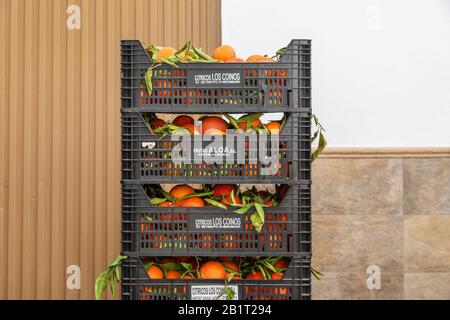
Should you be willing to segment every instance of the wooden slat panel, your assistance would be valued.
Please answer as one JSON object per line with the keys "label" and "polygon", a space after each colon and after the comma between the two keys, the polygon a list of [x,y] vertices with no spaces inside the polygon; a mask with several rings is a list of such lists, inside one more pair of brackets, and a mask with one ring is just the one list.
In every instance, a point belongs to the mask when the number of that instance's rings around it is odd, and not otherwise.
{"label": "wooden slat panel", "polygon": [[[189,40],[209,51],[220,43],[220,0],[45,0],[39,1],[17,0],[0,0],[0,112],[0,258],[0,299],[93,299],[94,279],[120,251],[120,39],[137,39],[164,46],[178,47]],[[77,264],[81,269],[81,290],[66,289],[66,267]],[[81,30],[68,30],[66,9],[71,3],[81,7]]]}

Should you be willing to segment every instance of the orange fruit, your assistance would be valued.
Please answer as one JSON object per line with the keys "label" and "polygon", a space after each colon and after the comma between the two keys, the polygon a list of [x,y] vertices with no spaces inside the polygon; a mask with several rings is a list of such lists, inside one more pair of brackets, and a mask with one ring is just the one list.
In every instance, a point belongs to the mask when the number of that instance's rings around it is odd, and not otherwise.
{"label": "orange fruit", "polygon": [[147,273],[150,279],[162,279],[164,278],[162,270],[157,266],[155,265],[153,265],[148,269]]}
{"label": "orange fruit", "polygon": [[226,273],[225,269],[222,264],[216,261],[208,261],[201,266],[199,270],[201,280],[202,279],[225,279],[226,277]]}
{"label": "orange fruit", "polygon": [[170,47],[163,47],[165,48],[161,48],[157,55],[157,60],[162,59],[166,59],[173,55],[176,51],[174,48]]}
{"label": "orange fruit", "polygon": [[[231,193],[234,187],[233,185],[229,184],[224,184],[222,185],[215,185],[213,189],[213,196],[216,197],[224,197],[221,203],[225,205],[228,205],[232,203],[231,197]],[[237,204],[241,204],[242,202],[240,198],[235,194],[234,197],[235,201]]]}
{"label": "orange fruit", "polygon": [[282,280],[283,278],[283,274],[281,273],[274,273],[271,275],[273,281],[274,280]]}
{"label": "orange fruit", "polygon": [[[228,268],[235,272],[239,272],[239,267],[233,262],[229,261],[225,261],[221,263]],[[240,279],[240,278],[239,274],[235,274],[233,277],[233,279]],[[226,277],[230,276],[229,275],[228,271],[227,273],[226,271]]]}
{"label": "orange fruit", "polygon": [[260,57],[255,61],[258,62],[275,62],[272,58],[263,56],[264,57]]}
{"label": "orange fruit", "polygon": [[157,118],[151,120],[150,125],[151,129],[155,129],[163,126],[167,124],[166,123],[164,120]]}
{"label": "orange fruit", "polygon": [[191,198],[189,198],[187,199],[181,200],[178,204],[179,207],[204,207],[205,205],[204,201],[201,198],[195,197]]}
{"label": "orange fruit", "polygon": [[172,207],[173,205],[171,202],[167,201],[166,201],[162,203],[158,206],[163,207]]}
{"label": "orange fruit", "polygon": [[246,62],[243,59],[239,58],[231,58],[226,60],[223,62],[230,63],[241,63]]}
{"label": "orange fruit", "polygon": [[194,189],[191,187],[187,185],[176,185],[178,186],[174,186],[170,191],[169,194],[177,200],[187,195],[189,195],[195,193]]}
{"label": "orange fruit", "polygon": [[190,124],[194,125],[194,120],[192,117],[185,115],[181,115],[177,117],[172,121],[172,125],[173,124],[177,126],[183,127],[185,125],[190,125]]}
{"label": "orange fruit", "polygon": [[190,131],[188,132],[192,135],[197,134],[199,134],[199,132],[196,126],[192,123],[193,124],[184,124],[180,126],[184,128],[185,128]]}
{"label": "orange fruit", "polygon": [[277,121],[271,121],[273,122],[269,122],[266,126],[270,133],[273,134],[278,134],[280,133],[281,123]]}
{"label": "orange fruit", "polygon": [[225,61],[232,58],[235,58],[236,56],[235,50],[230,46],[228,45],[224,45],[217,47],[213,52],[213,58],[218,60],[221,61]]}
{"label": "orange fruit", "polygon": [[194,278],[190,275],[186,275],[182,278],[185,279],[192,279]]}
{"label": "orange fruit", "polygon": [[180,272],[173,270],[169,270],[166,275],[166,279],[179,279],[181,276]]}
{"label": "orange fruit", "polygon": [[289,264],[289,260],[287,259],[281,259],[277,261],[273,266],[276,268],[280,269],[284,269],[288,268]]}
{"label": "orange fruit", "polygon": [[264,58],[263,57],[262,55],[259,55],[255,54],[257,55],[252,55],[247,58],[246,62],[257,62],[260,58]]}
{"label": "orange fruit", "polygon": [[202,122],[202,124],[201,131],[202,129],[202,134],[217,135],[225,135],[227,130],[227,125],[226,121],[219,117],[215,116],[205,118]]}
{"label": "orange fruit", "polygon": [[265,280],[264,277],[260,271],[256,271],[255,273],[249,273],[246,278],[248,280]]}
{"label": "orange fruit", "polygon": [[[260,119],[256,119],[250,123],[253,127],[257,127],[258,128],[262,127],[262,123]],[[245,121],[239,121],[239,119],[238,118],[238,123],[239,127],[245,131],[246,129],[247,131],[247,122]]]}
{"label": "orange fruit", "polygon": [[[238,272],[239,270],[238,266],[233,262],[231,261],[226,261],[222,262],[222,264],[230,269],[235,272]],[[228,273],[227,274],[228,276]]]}

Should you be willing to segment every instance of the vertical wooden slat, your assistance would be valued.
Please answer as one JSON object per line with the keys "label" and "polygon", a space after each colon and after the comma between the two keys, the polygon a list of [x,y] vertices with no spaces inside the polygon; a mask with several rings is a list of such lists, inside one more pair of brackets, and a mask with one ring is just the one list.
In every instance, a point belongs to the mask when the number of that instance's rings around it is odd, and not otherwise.
{"label": "vertical wooden slat", "polygon": [[[94,181],[90,178],[94,175],[94,145],[91,141],[94,131],[95,124],[92,112],[95,108],[95,61],[89,57],[95,56],[95,15],[96,13],[94,1],[83,0],[82,4],[84,9],[82,35],[82,52],[81,56],[82,76],[81,84],[82,88],[81,111],[81,145],[86,147],[81,147],[81,183],[80,187],[81,197],[81,210],[80,233],[81,237],[80,254],[80,267],[82,271],[82,285],[94,283],[94,264],[91,262],[95,259],[94,248],[94,216],[95,212],[93,204]],[[91,293],[87,290],[81,290],[81,299],[88,299],[92,297]]]}
{"label": "vertical wooden slat", "polygon": [[51,208],[51,226],[52,230],[51,235],[51,299],[61,299],[65,297],[66,258],[65,253],[66,233],[65,235],[66,215],[65,209],[66,197],[65,189],[66,181],[66,154],[65,150],[66,140],[66,117],[67,111],[66,104],[67,88],[66,84],[67,80],[67,50],[66,5],[66,1],[53,0],[53,18],[54,22],[53,29],[54,40],[53,42],[52,57],[53,63],[52,86],[53,93],[52,100],[52,161],[52,174],[51,191],[52,195]]}
{"label": "vertical wooden slat", "polygon": [[23,224],[23,250],[28,253],[23,255],[22,273],[23,281],[22,286],[23,298],[28,299],[33,298],[36,293],[36,278],[34,275],[34,271],[37,265],[37,229],[36,201],[39,201],[37,181],[37,154],[38,150],[37,146],[38,140],[37,124],[38,110],[38,90],[41,84],[37,76],[39,72],[30,72],[38,62],[37,58],[39,35],[39,28],[38,21],[40,17],[32,13],[39,9],[39,3],[35,2],[25,2],[25,18],[24,23],[25,33],[32,35],[25,38],[24,54],[26,59],[23,60],[25,72],[23,80],[24,108],[23,120],[24,124],[24,186],[22,198],[24,207],[23,212],[24,217]]}
{"label": "vertical wooden slat", "polygon": [[[66,208],[67,213],[66,230],[66,262],[70,265],[79,265],[79,245],[80,237],[79,233],[80,225],[80,190],[79,186],[80,180],[80,164],[79,160],[80,154],[80,110],[81,100],[80,96],[81,70],[81,30],[72,30],[68,32],[67,71],[68,71],[67,86],[67,142],[66,146],[67,160],[67,176],[66,193],[67,197]],[[66,298],[71,299],[79,299],[79,292],[76,290],[66,290]],[[70,4],[81,6],[80,0],[76,1],[70,1]]]}
{"label": "vertical wooden slat", "polygon": [[[120,179],[116,179],[120,176],[120,81],[117,68],[108,68],[108,78],[111,79],[108,88],[108,129],[108,154],[113,156],[108,158],[107,189],[107,250],[108,264],[120,251],[120,214],[110,214],[111,212],[115,213],[120,212]],[[116,66],[120,66],[120,58],[117,52],[120,52],[120,31],[117,27],[118,25],[116,20],[119,16],[120,0],[113,0],[111,5],[108,9],[108,65]]]}
{"label": "vertical wooden slat", "polygon": [[8,107],[10,94],[10,86],[8,77],[10,73],[9,53],[10,43],[10,1],[4,0],[0,0],[0,41],[3,45],[0,48],[0,257],[4,257],[0,261],[0,284],[0,299],[4,300],[8,298],[7,281],[8,260],[6,258],[8,254],[8,190],[8,166],[9,132],[9,109]]}
{"label": "vertical wooden slat", "polygon": [[11,19],[10,63],[11,65],[9,77],[10,84],[9,117],[9,150],[7,150],[9,167],[8,172],[9,193],[8,198],[8,252],[6,256],[8,260],[7,279],[8,297],[12,299],[18,299],[22,298],[22,279],[23,243],[22,239],[23,225],[23,205],[22,201],[23,189],[23,164],[24,160],[23,153],[23,123],[22,119],[23,113],[23,84],[24,68],[23,64],[24,60],[24,29],[22,24],[24,23],[24,0],[11,2],[11,8],[10,15],[15,18]]}
{"label": "vertical wooden slat", "polygon": [[51,51],[50,49],[53,38],[52,31],[51,9],[49,1],[40,1],[38,11],[39,9],[39,47],[38,54],[39,94],[38,101],[39,105],[37,115],[38,130],[36,135],[37,139],[35,143],[37,147],[36,153],[37,175],[37,235],[36,240],[39,244],[37,252],[37,272],[42,275],[37,278],[37,299],[50,299],[50,275],[48,271],[50,268],[51,226],[51,214],[50,210],[51,194],[51,180],[50,176],[51,166],[50,150],[51,138],[51,128],[49,124],[51,123],[51,97],[52,93],[51,78],[52,69],[51,62]]}
{"label": "vertical wooden slat", "polygon": [[200,40],[201,42],[201,35],[200,14],[200,0],[193,0],[192,7],[192,30],[191,37],[194,45],[198,47],[202,46],[201,45]]}
{"label": "vertical wooden slat", "polygon": [[[0,258],[0,299],[65,299],[93,299],[94,279],[120,251],[120,39],[138,39],[159,45],[177,47],[191,39],[196,45],[209,50],[219,44],[220,19],[217,15],[220,5],[218,0],[52,0],[39,1],[14,0],[0,0],[0,126]],[[66,289],[66,267],[71,264],[81,266],[81,291]],[[71,4],[80,5],[82,15],[81,30],[68,30],[66,26],[67,8]]]}

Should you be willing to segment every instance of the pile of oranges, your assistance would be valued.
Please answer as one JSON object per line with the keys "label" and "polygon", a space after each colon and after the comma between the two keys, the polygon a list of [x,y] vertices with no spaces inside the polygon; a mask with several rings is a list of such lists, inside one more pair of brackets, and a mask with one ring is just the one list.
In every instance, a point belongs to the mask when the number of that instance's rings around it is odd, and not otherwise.
{"label": "pile of oranges", "polygon": [[[197,125],[193,117],[186,115],[179,115],[170,123],[167,122],[150,114],[146,114],[144,117],[152,133],[160,134],[163,133],[181,133],[185,132],[194,135],[224,135],[227,133],[227,129],[233,129],[237,132],[243,133],[250,129],[258,130],[256,132],[265,129],[265,132],[276,135],[280,134],[281,125],[281,121],[271,121],[265,124],[258,118],[251,121],[245,121],[245,115],[234,121],[235,125],[234,127],[232,122],[229,123],[219,116],[204,116],[200,118],[201,125]],[[232,116],[226,115],[229,119]],[[184,130],[179,130],[181,128]]]}
{"label": "pile of oranges", "polygon": [[186,257],[142,258],[148,277],[153,280],[172,279],[196,279],[225,280],[229,281],[236,280],[282,280],[284,276],[284,272],[288,269],[290,263],[289,259],[279,257],[259,258],[220,257],[216,258]]}
{"label": "pile of oranges", "polygon": [[250,56],[245,60],[241,58],[237,57],[234,48],[229,45],[222,45],[214,49],[212,57],[217,60],[223,62],[229,63],[256,62],[275,62],[273,59],[267,56],[256,54]]}
{"label": "pile of oranges", "polygon": [[[245,60],[241,58],[237,57],[236,53],[233,47],[229,45],[221,45],[214,49],[212,56],[212,58],[220,62],[233,63],[238,63],[247,62],[251,63],[260,62],[275,62],[274,59],[265,55],[255,54],[251,55]],[[156,58],[157,61],[163,61],[172,57],[178,51],[172,47],[161,47],[157,53]],[[182,60],[185,56],[184,52],[179,54]]]}
{"label": "pile of oranges", "polygon": [[[152,203],[161,207],[204,207],[207,205],[215,205],[220,207],[233,205],[237,206],[242,205],[242,196],[238,185],[228,184],[219,184],[215,185],[210,189],[205,187],[203,190],[196,190],[189,185],[185,184],[173,186],[165,198],[151,198]],[[257,191],[248,191],[244,194],[254,194],[254,196],[261,205],[268,207],[276,206],[281,197],[283,197],[287,191],[283,186],[281,194],[275,195],[265,190]],[[255,202],[255,199],[250,200]]]}

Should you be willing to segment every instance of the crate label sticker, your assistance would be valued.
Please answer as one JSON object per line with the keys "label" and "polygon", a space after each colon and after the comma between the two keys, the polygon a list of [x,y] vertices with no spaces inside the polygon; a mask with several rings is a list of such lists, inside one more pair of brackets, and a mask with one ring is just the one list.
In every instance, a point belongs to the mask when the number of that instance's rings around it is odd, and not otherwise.
{"label": "crate label sticker", "polygon": [[237,153],[234,147],[222,146],[216,147],[218,146],[207,146],[203,148],[194,148],[193,151],[195,156],[198,157],[204,158],[205,157],[215,157],[224,158],[233,157]]}
{"label": "crate label sticker", "polygon": [[193,88],[216,87],[241,87],[243,78],[242,70],[238,69],[211,70],[205,69],[198,70],[189,70],[188,82],[188,86]]}
{"label": "crate label sticker", "polygon": [[206,214],[199,216],[192,216],[189,221],[190,231],[205,230],[242,230],[242,218],[241,216],[226,214],[220,214],[214,213],[212,214]]}
{"label": "crate label sticker", "polygon": [[[191,300],[228,300],[226,293],[224,292],[225,286],[223,285],[203,285],[199,286],[191,286]],[[238,293],[238,285],[228,285],[228,290],[234,290],[234,296],[232,300],[239,300]]]}

